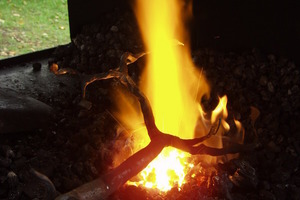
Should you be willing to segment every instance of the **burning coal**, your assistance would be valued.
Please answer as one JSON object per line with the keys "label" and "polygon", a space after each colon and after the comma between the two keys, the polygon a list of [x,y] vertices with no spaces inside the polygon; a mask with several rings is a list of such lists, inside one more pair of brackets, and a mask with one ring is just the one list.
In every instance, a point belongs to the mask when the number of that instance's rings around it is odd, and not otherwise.
{"label": "burning coal", "polygon": [[[150,141],[148,145],[136,152],[119,165],[99,178],[91,182],[85,184],[71,191],[56,198],[57,200],[68,199],[88,199],[90,200],[102,198],[106,198],[114,192],[121,186],[148,166],[150,162],[157,158],[160,153],[167,147],[172,147],[194,155],[206,155],[217,156],[236,153],[244,151],[251,151],[259,147],[259,144],[255,144],[243,145],[235,142],[231,142],[231,145],[223,148],[217,148],[206,146],[203,142],[209,139],[218,133],[222,119],[220,118],[217,123],[212,125],[209,132],[202,137],[191,139],[184,139],[161,131],[157,128],[152,108],[148,99],[128,74],[128,65],[136,61],[141,55],[145,55],[144,53],[136,55],[131,54],[127,52],[121,58],[120,64],[119,68],[104,73],[96,74],[93,76],[88,76],[77,72],[83,79],[82,85],[83,91],[84,94],[86,86],[95,81],[98,80],[112,79],[125,88],[138,99],[139,104]],[[52,68],[53,72],[58,75],[62,74],[75,72],[74,71],[65,69],[61,71],[56,68]]]}

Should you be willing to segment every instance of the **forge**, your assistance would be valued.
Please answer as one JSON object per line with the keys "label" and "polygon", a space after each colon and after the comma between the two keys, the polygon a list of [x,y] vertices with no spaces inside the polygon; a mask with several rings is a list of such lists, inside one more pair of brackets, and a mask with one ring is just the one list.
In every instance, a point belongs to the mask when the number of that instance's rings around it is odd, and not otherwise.
{"label": "forge", "polygon": [[[297,54],[299,35],[295,2],[267,1],[263,3],[256,1],[237,2],[199,1],[180,0],[176,1],[112,1],[93,1],[86,3],[79,1],[68,2],[72,43],[51,49],[17,57],[1,60],[0,115],[0,199],[91,199],[300,199],[300,189],[299,156],[300,152],[299,133],[299,59]],[[279,18],[278,13],[284,13]]]}

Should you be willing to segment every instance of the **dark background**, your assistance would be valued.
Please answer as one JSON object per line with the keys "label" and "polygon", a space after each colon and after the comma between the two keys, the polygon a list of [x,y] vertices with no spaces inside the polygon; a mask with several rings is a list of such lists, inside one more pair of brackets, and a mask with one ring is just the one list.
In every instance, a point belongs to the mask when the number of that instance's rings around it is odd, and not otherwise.
{"label": "dark background", "polygon": [[[194,18],[191,24],[191,30],[192,44],[193,48],[206,47],[213,48],[219,50],[241,51],[250,50],[253,48],[257,48],[267,53],[277,54],[281,56],[286,56],[299,63],[300,59],[298,55],[300,42],[300,23],[299,1],[295,0],[287,0],[283,1],[273,0],[228,0],[224,1],[216,0],[194,0],[193,4]],[[96,23],[103,14],[110,11],[116,7],[123,9],[131,9],[130,4],[134,2],[131,0],[111,0],[107,1],[91,0],[86,1],[82,0],[69,0],[69,14],[71,37],[74,38],[80,31],[83,25],[88,24]]]}

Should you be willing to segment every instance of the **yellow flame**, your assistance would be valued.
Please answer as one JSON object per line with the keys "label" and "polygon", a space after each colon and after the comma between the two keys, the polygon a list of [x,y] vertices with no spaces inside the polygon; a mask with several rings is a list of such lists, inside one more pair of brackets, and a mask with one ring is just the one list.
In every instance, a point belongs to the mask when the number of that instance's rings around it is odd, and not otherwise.
{"label": "yellow flame", "polygon": [[[187,6],[179,3],[183,1],[171,0],[150,0],[152,1],[136,0],[136,11],[137,17],[147,50],[150,52],[147,65],[142,78],[141,85],[142,89],[146,94],[151,104],[155,118],[157,127],[162,131],[185,138],[194,138],[194,130],[199,114],[197,110],[197,100],[203,95],[209,93],[209,87],[204,77],[194,68],[190,54],[188,40],[183,41],[185,47],[179,46],[174,41],[175,38],[181,40],[186,38],[182,14],[184,9],[191,9]],[[166,148],[154,161],[150,163],[146,169],[141,174],[143,177],[142,184],[149,187],[158,188],[163,191],[171,189],[174,185],[181,186],[184,182],[184,178],[189,167],[186,163],[186,159],[190,155],[173,148]],[[201,94],[197,93],[201,90]]]}
{"label": "yellow flame", "polygon": [[[184,24],[182,20],[185,16],[182,15],[185,10],[191,11],[190,5],[182,4],[182,0],[136,0],[136,7],[135,9],[138,21],[147,50],[150,54],[147,57],[147,63],[141,79],[140,87],[149,100],[152,108],[157,126],[161,131],[178,136],[182,138],[191,138],[203,136],[208,132],[210,127],[218,118],[222,118],[222,124],[225,130],[229,130],[229,126],[225,120],[228,114],[226,109],[227,101],[227,96],[221,97],[218,105],[211,115],[211,120],[207,119],[207,115],[199,103],[203,96],[209,97],[210,88],[202,72],[197,70],[193,64],[190,53],[188,36],[185,32]],[[142,185],[149,188],[157,188],[162,191],[166,191],[175,186],[179,188],[185,181],[185,176],[194,166],[187,162],[189,154],[170,147],[163,150],[133,181],[128,183],[135,185]],[[133,136],[134,146],[133,153],[144,147],[150,142],[145,128],[140,128],[143,121],[140,109],[133,105],[139,105],[137,101],[128,93],[124,95],[117,93],[118,109],[114,113],[117,117],[127,128],[136,130]],[[221,130],[218,136],[214,136],[205,143],[209,146],[222,147]],[[205,157],[207,162],[215,162],[216,159]],[[184,42],[184,46],[179,42],[174,42],[174,38]],[[135,110],[135,114],[130,114]]]}
{"label": "yellow flame", "polygon": [[[188,50],[188,45],[181,47],[176,46],[173,38],[182,38],[182,36],[174,33],[178,29],[178,25],[182,27],[180,19],[180,9],[176,0],[166,1],[155,0],[147,1],[137,0],[137,18],[143,34],[144,40],[148,49],[147,50],[151,52],[143,78],[142,88],[151,102],[156,121],[156,125],[163,131],[178,135],[180,127],[188,135],[183,136],[189,138],[193,137],[193,130],[197,115],[195,111],[190,109],[192,106],[187,107],[186,105],[195,104],[195,97],[191,97],[190,91],[196,91],[197,89],[195,85],[198,77],[193,71],[192,64]],[[183,119],[184,113],[190,113],[190,121],[189,125],[184,124],[188,121]],[[189,79],[184,78],[188,75]],[[181,66],[185,66],[185,69]]]}
{"label": "yellow flame", "polygon": [[227,108],[226,109],[227,101],[227,97],[226,95],[221,98],[219,98],[219,102],[216,108],[213,110],[211,118],[211,122],[212,124],[215,123],[216,119],[220,117],[223,119],[226,119],[228,115]]}

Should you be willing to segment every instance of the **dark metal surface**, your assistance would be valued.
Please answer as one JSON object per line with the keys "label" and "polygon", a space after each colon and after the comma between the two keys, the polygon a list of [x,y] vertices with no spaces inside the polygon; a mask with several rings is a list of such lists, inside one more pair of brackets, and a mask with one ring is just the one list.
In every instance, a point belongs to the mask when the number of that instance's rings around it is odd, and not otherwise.
{"label": "dark metal surface", "polygon": [[52,48],[46,49],[43,50],[30,53],[21,55],[8,58],[4,59],[0,59],[0,70],[1,68],[10,67],[16,65],[22,64],[23,63],[30,62],[37,59],[50,58],[52,54],[56,47]]}
{"label": "dark metal surface", "polygon": [[41,63],[41,69],[38,71],[34,70],[32,63],[6,68],[8,69],[1,69],[0,72],[0,133],[19,132],[29,131],[47,127],[49,123],[48,123],[51,116],[51,107],[42,102],[37,100],[38,99],[49,102],[51,98],[54,102],[56,97],[63,94],[68,95],[76,94],[77,77],[58,77],[49,72],[47,60],[36,60],[36,62]]}

